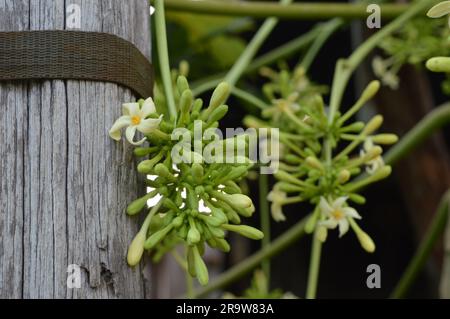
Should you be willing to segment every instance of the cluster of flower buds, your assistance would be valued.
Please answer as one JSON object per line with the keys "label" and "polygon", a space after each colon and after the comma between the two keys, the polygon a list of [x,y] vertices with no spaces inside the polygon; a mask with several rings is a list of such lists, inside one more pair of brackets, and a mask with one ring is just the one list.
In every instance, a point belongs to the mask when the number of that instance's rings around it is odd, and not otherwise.
{"label": "cluster of flower buds", "polygon": [[[208,272],[202,257],[205,250],[205,244],[228,253],[231,248],[225,237],[227,232],[235,232],[252,239],[258,240],[263,238],[263,233],[255,228],[241,224],[241,217],[250,217],[255,210],[252,200],[241,192],[238,182],[246,176],[253,164],[247,157],[237,156],[222,162],[206,161],[205,150],[209,149],[211,154],[231,145],[236,148],[248,146],[245,134],[229,139],[221,139],[215,130],[218,126],[218,121],[226,115],[229,106],[223,105],[231,90],[227,83],[220,83],[213,93],[208,107],[204,108],[202,99],[194,99],[185,76],[179,76],[176,82],[177,92],[175,98],[178,106],[176,118],[165,118],[155,127],[148,131],[141,130],[145,135],[145,139],[150,145],[135,148],[134,153],[137,157],[146,158],[137,165],[138,172],[149,177],[146,181],[149,192],[144,196],[137,199],[128,206],[127,211],[128,215],[134,215],[148,209],[148,202],[153,203],[142,226],[129,248],[128,255],[128,264],[133,266],[139,263],[145,250],[154,252],[154,259],[158,260],[165,253],[174,249],[177,244],[183,243],[187,246],[186,261],[186,270],[204,286],[208,281]],[[179,138],[186,138],[187,133],[190,143],[180,143]],[[156,119],[161,118],[155,111],[148,115]],[[141,110],[148,101],[141,100],[138,104]],[[201,135],[199,141],[194,136],[199,128]],[[209,139],[201,138],[210,129]]]}
{"label": "cluster of flower buds", "polygon": [[[328,109],[324,104],[320,94],[315,94],[307,99],[298,100],[299,93],[292,91],[284,93],[285,99],[274,100],[270,112],[281,104],[285,105],[280,113],[283,121],[288,121],[291,125],[278,126],[281,118],[271,118],[266,121],[250,116],[243,119],[246,125],[252,127],[279,127],[282,146],[280,169],[275,175],[277,181],[267,199],[273,203],[271,209],[273,217],[276,221],[282,221],[286,219],[282,211],[284,205],[302,202],[310,202],[315,207],[306,225],[306,232],[315,234],[322,241],[326,241],[328,229],[339,228],[340,237],[351,227],[365,250],[371,252],[375,250],[375,245],[368,235],[360,229],[355,220],[361,218],[355,209],[349,206],[349,201],[358,204],[364,204],[366,199],[357,192],[367,185],[388,177],[391,172],[391,167],[385,164],[382,157],[383,150],[380,145],[388,145],[397,142],[398,138],[395,134],[376,134],[383,121],[382,115],[376,115],[366,123],[351,121],[352,117],[378,92],[380,85],[379,81],[373,81],[366,88],[356,103],[343,114],[338,112],[331,121],[328,116]],[[332,154],[326,154],[328,148]],[[266,110],[262,110],[263,118]]]}

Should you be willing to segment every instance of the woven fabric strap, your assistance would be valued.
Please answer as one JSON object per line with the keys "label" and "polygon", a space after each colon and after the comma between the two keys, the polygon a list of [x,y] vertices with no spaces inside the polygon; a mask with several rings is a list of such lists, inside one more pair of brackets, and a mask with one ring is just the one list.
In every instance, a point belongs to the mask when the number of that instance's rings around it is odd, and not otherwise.
{"label": "woven fabric strap", "polygon": [[121,38],[111,34],[92,32],[66,31],[52,31],[43,31],[0,32],[0,81],[22,80],[57,79],[89,80],[116,83],[129,88],[135,93],[145,98],[153,95],[153,69],[151,64],[145,56],[131,43]]}

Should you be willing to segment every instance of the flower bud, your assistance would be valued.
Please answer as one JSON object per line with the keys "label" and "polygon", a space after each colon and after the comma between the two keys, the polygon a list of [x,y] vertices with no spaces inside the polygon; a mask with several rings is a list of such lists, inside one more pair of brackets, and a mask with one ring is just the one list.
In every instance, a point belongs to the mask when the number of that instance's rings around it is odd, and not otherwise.
{"label": "flower bud", "polygon": [[315,234],[316,238],[321,242],[324,243],[326,241],[328,232],[327,228],[323,226],[318,226],[317,230]]}
{"label": "flower bud", "polygon": [[392,170],[391,166],[387,165],[388,166],[384,166],[377,170],[371,177],[372,181],[376,181],[381,180],[387,177],[391,174]]}
{"label": "flower bud", "polygon": [[154,170],[157,175],[162,177],[172,182],[176,181],[176,178],[169,170],[164,164],[160,163],[155,166]]}
{"label": "flower bud", "polygon": [[195,263],[194,252],[194,251],[193,247],[188,246],[187,249],[187,262],[188,272],[192,277],[196,277]]}
{"label": "flower bud", "polygon": [[145,241],[144,248],[148,250],[149,249],[151,249],[157,244],[172,230],[173,226],[173,224],[169,224],[169,225],[153,234]]}
{"label": "flower bud", "polygon": [[199,232],[196,228],[191,227],[188,232],[187,239],[188,244],[190,245],[194,245],[200,242],[201,236]]}
{"label": "flower bud", "polygon": [[235,232],[240,234],[241,235],[251,239],[258,240],[263,239],[264,235],[261,231],[253,227],[245,225],[237,225],[225,224],[221,226],[221,227],[226,230]]}
{"label": "flower bud", "polygon": [[190,68],[189,64],[186,60],[182,60],[179,64],[179,72],[183,77],[188,76],[189,72],[189,68]]}
{"label": "flower bud", "polygon": [[314,232],[316,225],[317,221],[317,217],[316,214],[312,214],[308,219],[305,225],[305,233],[310,234]]}
{"label": "flower bud", "polygon": [[144,250],[144,246],[146,238],[146,236],[145,232],[141,231],[137,233],[137,234],[130,245],[128,251],[127,255],[127,259],[128,265],[132,267],[137,265],[140,261],[142,257]]}
{"label": "flower bud", "polygon": [[249,208],[253,205],[252,201],[248,196],[241,194],[236,194],[228,195],[230,194],[225,194],[221,197],[224,198],[231,206],[239,208]]}
{"label": "flower bud", "polygon": [[231,249],[229,244],[225,239],[221,238],[217,238],[215,239],[216,245],[216,247],[222,251],[226,253],[230,251]]}
{"label": "flower bud", "polygon": [[208,229],[212,235],[215,239],[222,238],[226,237],[225,236],[225,231],[224,233],[223,229],[215,227],[208,227]]}
{"label": "flower bud", "polygon": [[346,183],[350,178],[351,176],[350,172],[346,169],[344,169],[340,171],[337,178],[339,183],[342,184]]}
{"label": "flower bud", "polygon": [[355,193],[352,193],[348,195],[349,199],[355,203],[358,204],[362,205],[366,203],[366,198],[360,195]]}
{"label": "flower bud", "polygon": [[132,202],[127,208],[127,214],[130,215],[134,215],[140,212],[145,207],[146,207],[147,202],[151,196],[151,194],[146,194],[146,195]]}
{"label": "flower bud", "polygon": [[174,228],[178,228],[181,227],[184,221],[183,215],[177,217],[172,220],[172,224]]}
{"label": "flower bud", "polygon": [[183,75],[179,75],[177,79],[177,88],[179,93],[181,94],[187,90],[189,90],[189,84],[186,77]]}
{"label": "flower bud", "polygon": [[199,253],[197,246],[194,246],[193,250],[194,256],[195,271],[200,284],[204,286],[208,284],[209,278],[208,271],[206,266],[204,262]]}
{"label": "flower bud", "polygon": [[433,57],[426,62],[426,66],[430,71],[435,72],[441,72],[450,73],[450,57]]}
{"label": "flower bud", "polygon": [[226,105],[221,105],[215,109],[210,115],[207,121],[208,126],[209,125],[215,122],[220,120],[227,114],[229,107]]}
{"label": "flower bud", "polygon": [[323,166],[321,162],[315,157],[313,156],[308,156],[305,161],[307,165],[313,168],[315,168],[319,170],[323,170]]}
{"label": "flower bud", "polygon": [[372,97],[376,95],[379,90],[380,86],[380,82],[378,80],[374,80],[373,82],[372,80],[363,92],[360,98],[364,103],[371,99],[372,99]]}
{"label": "flower bud", "polygon": [[379,146],[373,146],[367,151],[366,156],[365,156],[368,161],[369,159],[369,161],[374,159],[381,155],[383,151],[381,147]]}
{"label": "flower bud", "polygon": [[373,142],[379,144],[388,145],[396,143],[398,140],[398,136],[394,134],[380,134],[376,135],[371,137],[371,138]]}
{"label": "flower bud", "polygon": [[219,106],[225,103],[230,93],[231,89],[230,85],[225,82],[223,82],[218,85],[214,91],[210,100],[209,106],[208,109],[213,110]]}
{"label": "flower bud", "polygon": [[370,253],[372,253],[375,251],[376,247],[373,241],[370,236],[366,233],[363,231],[361,230],[356,233],[356,234],[359,241],[364,250],[365,250]]}
{"label": "flower bud", "polygon": [[148,147],[138,147],[134,149],[133,152],[136,157],[143,157],[148,155],[152,153],[155,149],[156,148]]}
{"label": "flower bud", "polygon": [[148,159],[150,160],[145,160],[139,163],[137,169],[139,173],[144,174],[150,174],[156,162],[154,159]]}
{"label": "flower bud", "polygon": [[190,111],[191,106],[193,101],[193,98],[192,91],[191,91],[187,89],[182,94],[180,98],[179,105],[180,111],[183,117],[187,115]]}
{"label": "flower bud", "polygon": [[201,183],[202,179],[203,181],[204,170],[202,165],[198,163],[194,163],[192,166],[192,170],[191,170],[193,178],[196,183]]}
{"label": "flower bud", "polygon": [[383,117],[380,115],[376,115],[370,120],[366,126],[363,131],[363,133],[367,135],[371,134],[375,131],[379,129],[383,122]]}

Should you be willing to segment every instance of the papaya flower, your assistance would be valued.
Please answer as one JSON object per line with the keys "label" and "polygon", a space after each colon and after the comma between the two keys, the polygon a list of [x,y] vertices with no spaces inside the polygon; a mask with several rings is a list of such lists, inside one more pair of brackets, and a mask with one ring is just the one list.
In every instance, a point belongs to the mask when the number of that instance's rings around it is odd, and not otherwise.
{"label": "papaya flower", "polygon": [[326,218],[325,220],[320,222],[318,226],[325,226],[326,228],[333,229],[339,226],[339,237],[342,237],[348,231],[349,227],[349,218],[361,219],[361,217],[355,209],[350,207],[346,206],[347,197],[340,197],[332,201],[329,201],[322,197],[321,196],[319,206],[321,212]]}
{"label": "papaya flower", "polygon": [[278,222],[281,221],[285,221],[286,219],[285,215],[283,214],[282,207],[287,197],[286,193],[279,190],[275,188],[268,194],[267,199],[268,201],[272,202],[271,207],[271,211],[273,219]]}
{"label": "papaya flower", "polygon": [[127,141],[133,145],[139,146],[145,142],[146,138],[140,140],[135,142],[134,137],[137,131],[138,131],[144,134],[148,134],[158,127],[162,119],[162,115],[158,118],[146,118],[153,113],[156,113],[156,109],[152,98],[147,98],[140,106],[140,103],[124,103],[122,110],[123,114],[113,125],[109,132],[111,138],[117,141],[121,140],[121,129],[127,127],[125,133]]}
{"label": "papaya flower", "polygon": [[[366,171],[369,175],[373,175],[378,169],[382,168],[385,164],[382,156],[380,155],[372,159],[367,162],[366,163]],[[364,157],[375,145],[370,137],[364,141],[363,148],[360,152],[360,157]]]}

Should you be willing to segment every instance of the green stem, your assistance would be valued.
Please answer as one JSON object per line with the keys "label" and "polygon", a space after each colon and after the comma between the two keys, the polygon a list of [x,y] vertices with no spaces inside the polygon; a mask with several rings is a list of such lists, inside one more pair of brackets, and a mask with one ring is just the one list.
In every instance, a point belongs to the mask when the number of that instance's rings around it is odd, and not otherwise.
{"label": "green stem", "polygon": [[[274,18],[268,18],[262,25],[239,58],[225,77],[224,81],[234,87],[244,71],[248,66],[266,39],[278,23],[278,19]],[[286,5],[292,2],[292,0],[280,0],[280,5]],[[216,6],[221,3],[216,2]]]}
{"label": "green stem", "polygon": [[[345,89],[352,74],[355,70],[372,50],[387,36],[403,26],[407,21],[431,6],[437,0],[422,0],[413,4],[400,16],[368,39],[360,46],[356,49],[348,59],[342,59],[338,61],[333,82],[330,103],[330,115],[329,119],[333,121],[336,113],[340,106]],[[384,16],[387,11],[382,11]]]}
{"label": "green stem", "polygon": [[[288,57],[292,54],[305,47],[314,40],[319,30],[318,28],[315,28],[310,31],[287,43],[265,54],[264,54],[252,61],[244,71],[244,74],[252,73],[260,69],[261,67],[269,65],[281,59]],[[216,87],[222,80],[226,76],[226,72],[222,72],[202,79],[191,84],[194,96],[197,96]]]}
{"label": "green stem", "polygon": [[263,260],[271,258],[283,251],[305,235],[304,227],[309,217],[308,215],[273,241],[264,249],[259,251],[225,272],[223,273],[207,286],[195,291],[194,296],[196,298],[203,297],[216,290],[227,286],[244,276],[260,265]]}
{"label": "green stem", "polygon": [[177,116],[176,108],[173,91],[170,67],[168,50],[167,39],[165,16],[164,5],[164,0],[154,0],[155,8],[155,30],[159,63],[160,65],[160,70],[166,99],[170,116],[174,120],[176,120],[176,114]]}
{"label": "green stem", "polygon": [[[297,3],[286,6],[268,2],[246,1],[237,2],[227,1],[219,1],[204,0],[200,1],[196,0],[165,0],[168,10],[188,12],[212,15],[222,15],[260,17],[258,18],[269,17],[276,17],[286,19],[326,19],[340,17],[348,19],[368,17],[367,8],[367,4],[327,3]],[[408,4],[380,4],[383,18],[390,19],[399,16],[408,8]]]}
{"label": "green stem", "polygon": [[305,71],[307,73],[312,63],[319,52],[327,40],[344,22],[342,19],[336,18],[320,26],[318,35],[308,50],[301,62],[300,65]]}
{"label": "green stem", "polygon": [[450,190],[443,197],[436,213],[423,239],[409,265],[391,295],[391,298],[397,299],[405,297],[411,286],[420,272],[423,268],[429,257],[435,244],[442,234],[445,228],[449,213],[450,195]]}
{"label": "green stem", "polygon": [[[270,211],[267,198],[269,190],[269,186],[268,175],[264,174],[259,174],[259,194],[260,216],[261,230],[264,234],[264,237],[261,242],[262,244],[261,250],[265,250],[270,243],[271,234],[270,227]],[[270,259],[266,259],[261,262],[262,268],[264,273],[269,286],[270,286],[270,270],[271,266],[270,263]]]}
{"label": "green stem", "polygon": [[402,137],[398,143],[391,148],[384,158],[386,163],[391,165],[396,163],[400,159],[404,157],[420,144],[426,140],[430,135],[450,122],[450,102],[437,107],[432,111],[410,130],[406,135]]}
{"label": "green stem", "polygon": [[231,94],[241,99],[242,100],[247,102],[255,106],[259,109],[262,110],[268,107],[268,105],[263,101],[257,97],[252,94],[249,93],[236,87],[234,87],[231,92]]}
{"label": "green stem", "polygon": [[319,274],[321,254],[322,242],[316,237],[315,233],[312,240],[312,248],[310,265],[309,272],[307,287],[306,296],[307,299],[315,299],[316,297],[317,289]]}

